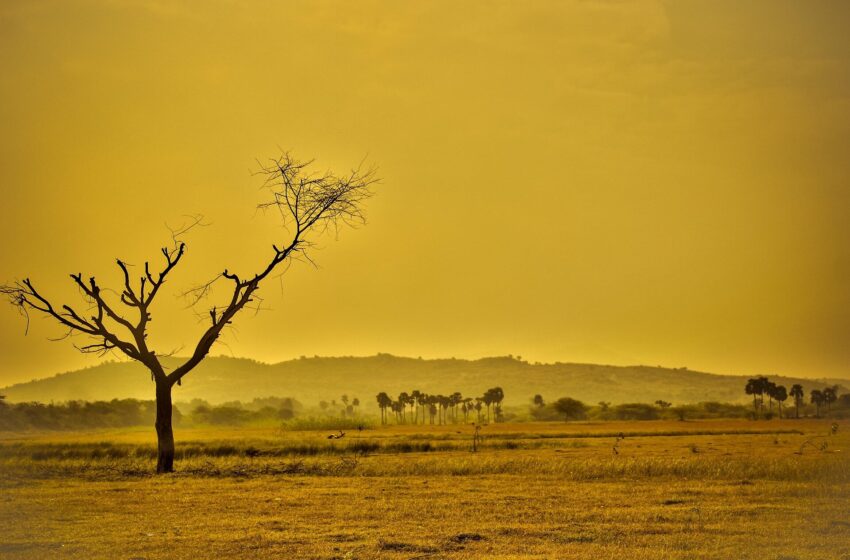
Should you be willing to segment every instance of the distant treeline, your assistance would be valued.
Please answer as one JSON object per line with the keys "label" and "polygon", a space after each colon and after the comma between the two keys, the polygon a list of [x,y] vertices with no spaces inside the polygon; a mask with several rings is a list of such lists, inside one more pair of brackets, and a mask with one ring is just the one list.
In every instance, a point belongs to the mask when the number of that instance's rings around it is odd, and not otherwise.
{"label": "distant treeline", "polygon": [[247,404],[239,401],[231,401],[217,405],[212,405],[202,399],[194,399],[188,403],[177,403],[177,408],[182,408],[188,412],[187,420],[193,424],[214,425],[276,424],[280,421],[293,419],[304,407],[297,400],[286,397],[265,397],[255,399]]}
{"label": "distant treeline", "polygon": [[[60,404],[31,402],[27,403],[7,403],[0,394],[0,431],[45,430],[69,430],[147,426],[153,425],[156,417],[156,406],[154,401],[145,401],[134,399],[114,399],[110,401],[72,401]],[[198,399],[173,407],[173,420],[176,425],[187,423],[205,425],[241,425],[257,423],[278,425],[280,421],[292,419],[302,408],[301,404],[290,398],[269,397],[256,399],[246,404],[234,401],[215,406]]]}
{"label": "distant treeline", "polygon": [[[777,418],[782,399],[775,404],[777,414],[772,414],[770,402],[763,404],[757,389],[755,405],[708,402],[673,406],[670,402],[612,404],[605,401],[592,406],[570,397],[562,397],[550,402],[536,394],[529,407],[501,407],[504,394],[497,386],[478,398],[463,397],[459,392],[448,395],[428,395],[418,391],[403,393],[395,400],[382,393],[377,396],[382,423],[387,423],[391,411],[397,423],[458,423],[504,421],[508,422],[592,420],[596,421],[629,420],[736,418]],[[175,425],[200,425],[233,426],[250,425],[283,426],[289,429],[338,429],[371,427],[373,416],[357,413],[360,402],[356,397],[350,401],[344,394],[342,406],[322,402],[318,408],[308,412],[296,399],[276,397],[257,398],[247,403],[235,401],[214,405],[199,399],[176,403],[173,414]],[[114,399],[110,401],[51,403],[8,403],[0,394],[0,431],[49,430],[72,430],[152,426],[156,415],[155,402],[132,399]],[[791,416],[812,417],[850,418],[850,393],[830,395],[821,403],[819,390],[814,390],[809,404],[798,398]]]}
{"label": "distant treeline", "polygon": [[[111,401],[99,401],[93,402],[75,401],[59,404],[47,404],[35,402],[11,404],[0,398],[0,431],[17,431],[34,429],[47,430],[66,430],[139,426],[143,425],[150,426],[155,422],[156,406],[154,401],[142,401],[134,399],[115,399]],[[183,420],[179,409],[175,409],[173,417],[175,424]]]}
{"label": "distant treeline", "polygon": [[646,403],[626,403],[614,405],[604,401],[591,406],[575,399],[563,397],[551,402],[546,402],[541,395],[536,395],[532,401],[530,412],[531,419],[536,421],[573,420],[598,420],[602,421],[619,420],[648,420],[671,419],[683,420],[691,419],[728,418],[746,418],[751,413],[746,405],[712,402],[674,406],[670,403],[660,400],[652,404]]}
{"label": "distant treeline", "polygon": [[[574,420],[648,420],[671,419],[681,420],[696,419],[729,418],[769,419],[781,416],[769,410],[763,410],[764,406],[759,402],[755,411],[747,405],[716,402],[705,402],[675,406],[669,402],[659,400],[652,404],[646,403],[628,403],[613,405],[607,402],[600,402],[595,405],[589,405],[569,397],[563,397],[549,403],[540,395],[535,395],[529,410],[530,419],[535,421]],[[836,418],[850,417],[850,394],[845,394],[832,399],[826,407],[817,401],[819,391],[815,389],[812,407],[801,402],[797,402],[796,417],[820,417],[825,415]]]}

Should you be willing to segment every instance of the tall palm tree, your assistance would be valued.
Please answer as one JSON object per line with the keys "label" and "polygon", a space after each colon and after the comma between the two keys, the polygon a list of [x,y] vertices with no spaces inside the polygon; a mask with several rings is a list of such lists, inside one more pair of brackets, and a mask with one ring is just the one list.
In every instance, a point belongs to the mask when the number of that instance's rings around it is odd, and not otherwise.
{"label": "tall palm tree", "polygon": [[450,397],[450,402],[452,409],[453,422],[456,423],[457,421],[457,409],[458,405],[462,402],[463,398],[461,392],[454,392]]}
{"label": "tall palm tree", "polygon": [[423,407],[423,416],[422,423],[424,424],[426,423],[425,416],[425,412],[428,408],[429,404],[430,395],[422,391],[420,398],[420,406]]}
{"label": "tall palm tree", "polygon": [[745,389],[746,395],[753,395],[753,401],[754,413],[758,415],[758,404],[757,397],[759,385],[759,381],[758,378],[750,378],[747,382]]}
{"label": "tall palm tree", "polygon": [[474,399],[470,397],[466,397],[464,400],[464,422],[468,424],[468,419],[469,413],[473,410],[473,406],[472,402]]}
{"label": "tall palm tree", "polygon": [[785,386],[781,385],[776,385],[772,391],[772,397],[776,400],[778,405],[779,419],[782,419],[782,403],[788,398],[788,394]]}
{"label": "tall palm tree", "polygon": [[790,396],[794,398],[795,408],[795,418],[799,418],[799,408],[803,401],[804,395],[803,387],[799,384],[793,384],[789,392]]}
{"label": "tall palm tree", "polygon": [[501,417],[501,411],[502,409],[501,404],[504,399],[504,392],[502,388],[497,386],[491,389],[493,401],[496,407],[495,410],[495,421],[498,422]]}
{"label": "tall palm tree", "polygon": [[811,391],[810,396],[811,403],[816,405],[816,417],[820,418],[820,407],[825,403],[824,395],[822,391],[817,389]]}
{"label": "tall palm tree", "polygon": [[401,392],[398,397],[398,402],[400,406],[402,422],[406,422],[406,408],[409,402],[410,398],[409,394],[406,392]]}
{"label": "tall palm tree", "polygon": [[435,421],[436,411],[436,399],[434,395],[426,395],[424,399],[424,405],[428,411],[429,417],[429,423],[433,425]]}
{"label": "tall palm tree", "polygon": [[827,406],[829,413],[831,410],[831,406],[837,399],[838,385],[833,386],[824,388],[822,392],[823,394],[824,402]]}
{"label": "tall palm tree", "polygon": [[773,382],[765,379],[763,389],[764,387],[764,394],[767,394],[769,401],[769,409],[772,414],[772,410],[773,402],[774,392],[776,388],[776,384]]}
{"label": "tall palm tree", "polygon": [[381,413],[381,418],[382,424],[387,424],[386,412],[387,408],[391,407],[392,400],[386,392],[380,392],[376,397],[377,402]]}
{"label": "tall palm tree", "polygon": [[416,424],[418,423],[419,411],[419,403],[422,395],[421,391],[417,390],[413,390],[410,396],[413,404],[414,412],[414,419],[413,423]]}
{"label": "tall palm tree", "polygon": [[484,393],[481,399],[483,402],[487,410],[487,420],[489,424],[491,418],[490,415],[490,409],[491,405],[494,401],[494,396],[491,388]]}

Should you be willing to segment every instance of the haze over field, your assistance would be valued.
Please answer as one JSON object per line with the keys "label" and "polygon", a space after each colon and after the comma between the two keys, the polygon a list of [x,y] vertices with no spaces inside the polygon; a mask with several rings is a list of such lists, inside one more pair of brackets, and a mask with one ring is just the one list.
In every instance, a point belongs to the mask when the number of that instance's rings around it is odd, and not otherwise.
{"label": "haze over field", "polygon": [[[652,2],[272,2],[206,3],[57,1],[0,4],[0,182],[4,191],[0,215],[2,283],[29,276],[58,302],[79,302],[68,273],[95,274],[106,287],[120,283],[115,257],[138,267],[171,240],[163,224],[178,225],[186,214],[203,213],[212,226],[191,232],[187,257],[162,294],[151,325],[151,344],[161,355],[192,343],[201,327],[173,295],[222,271],[252,271],[279,238],[275,219],[254,212],[260,196],[255,160],[279,155],[277,146],[341,172],[364,159],[379,166],[383,183],[367,207],[369,226],[342,234],[314,254],[322,268],[299,264],[261,290],[267,312],[241,318],[223,340],[234,354],[272,363],[305,355],[371,355],[379,350],[409,356],[473,358],[514,353],[535,360],[622,364],[645,363],[752,375],[764,372],[805,377],[847,377],[850,360],[850,172],[846,152],[850,133],[850,53],[846,33],[850,10],[848,2],[734,1]],[[47,342],[64,331],[35,317],[25,338],[23,320],[8,307],[0,312],[0,386],[97,363],[66,344]]]}

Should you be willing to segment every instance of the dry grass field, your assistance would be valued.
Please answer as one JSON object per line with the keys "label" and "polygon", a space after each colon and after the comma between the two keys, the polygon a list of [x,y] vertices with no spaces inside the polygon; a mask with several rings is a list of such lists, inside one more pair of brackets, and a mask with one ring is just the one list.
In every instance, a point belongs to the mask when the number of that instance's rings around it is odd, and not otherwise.
{"label": "dry grass field", "polygon": [[327,440],[328,432],[282,431],[274,429],[178,429],[178,473],[153,476],[153,430],[63,434],[2,435],[0,447],[0,558],[234,558],[399,559],[552,558],[717,559],[850,559],[850,424],[841,421],[834,435],[829,420],[763,421],[544,423],[485,426],[479,452],[471,453],[472,426],[394,426],[348,433],[340,440]]}

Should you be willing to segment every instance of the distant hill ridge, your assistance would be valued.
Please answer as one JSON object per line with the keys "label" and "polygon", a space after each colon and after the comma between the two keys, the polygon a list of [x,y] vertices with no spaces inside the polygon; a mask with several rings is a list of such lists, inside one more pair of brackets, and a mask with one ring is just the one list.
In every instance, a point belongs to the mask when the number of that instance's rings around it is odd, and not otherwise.
{"label": "distant hill ridge", "polygon": [[[209,357],[184,379],[183,385],[174,389],[175,401],[184,401],[199,398],[218,403],[235,400],[249,401],[256,397],[287,396],[296,398],[309,407],[321,400],[339,399],[342,394],[360,398],[364,404],[372,408],[377,392],[385,391],[392,395],[416,389],[429,393],[450,393],[458,390],[466,396],[477,396],[497,384],[504,389],[506,404],[523,404],[539,393],[546,399],[570,396],[589,403],[653,402],[660,399],[679,404],[707,401],[746,402],[744,387],[749,376],[723,375],[680,369],[644,366],[616,366],[572,363],[532,364],[510,356],[478,359],[418,359],[379,354],[367,357],[313,357],[268,364],[244,358]],[[98,365],[0,389],[10,402],[86,400],[110,400],[114,398],[153,399],[154,388],[147,371],[136,362],[106,362]],[[799,382],[807,391],[835,384],[850,389],[850,381],[839,379],[804,379],[770,375],[772,380],[789,388]],[[184,360],[178,358],[162,358],[164,365],[171,369]]]}

